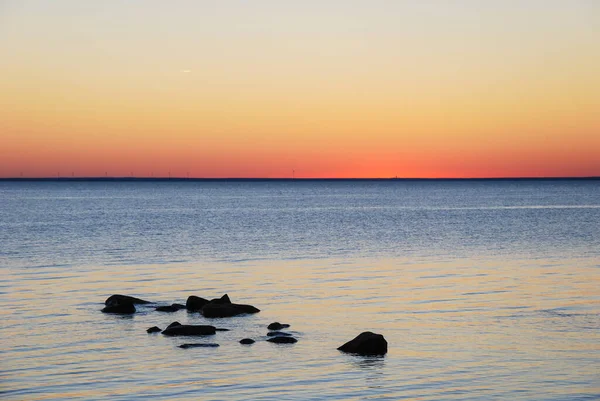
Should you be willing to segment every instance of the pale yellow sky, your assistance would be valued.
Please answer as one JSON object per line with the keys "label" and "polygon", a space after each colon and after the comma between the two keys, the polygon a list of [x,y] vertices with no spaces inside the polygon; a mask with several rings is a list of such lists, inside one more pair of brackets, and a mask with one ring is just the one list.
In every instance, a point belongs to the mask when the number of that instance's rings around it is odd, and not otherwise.
{"label": "pale yellow sky", "polygon": [[0,2],[0,176],[29,175],[54,175],[59,171],[77,171],[77,175],[130,174],[148,175],[151,170],[164,175],[169,170],[201,176],[286,176],[293,168],[307,176],[434,176],[600,175],[600,3],[593,1],[303,1],[24,1]]}

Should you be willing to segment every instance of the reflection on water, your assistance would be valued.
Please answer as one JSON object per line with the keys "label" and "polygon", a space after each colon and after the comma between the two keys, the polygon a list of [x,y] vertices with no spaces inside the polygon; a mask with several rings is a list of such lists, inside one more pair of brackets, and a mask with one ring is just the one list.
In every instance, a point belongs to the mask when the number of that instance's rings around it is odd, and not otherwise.
{"label": "reflection on water", "polygon": [[354,369],[362,369],[365,373],[364,379],[366,387],[370,390],[379,392],[385,390],[385,372],[384,370],[385,356],[353,356],[352,367]]}
{"label": "reflection on water", "polygon": [[[560,399],[599,395],[597,364],[600,353],[600,306],[596,291],[596,260],[565,261],[545,260],[542,267],[523,268],[523,260],[465,260],[442,263],[415,263],[398,259],[361,261],[296,260],[237,264],[203,264],[143,265],[110,268],[50,269],[30,270],[27,274],[11,271],[0,280],[9,293],[3,299],[2,318],[3,390],[8,399],[68,399],[76,397],[100,399],[139,398],[180,399],[225,398],[229,399],[350,398],[453,400],[476,394],[476,398]],[[210,320],[184,310],[173,313],[153,312],[153,306],[139,306],[135,316],[102,315],[103,300],[113,293],[126,293],[165,304],[184,301],[189,294],[216,298],[226,291],[235,302],[254,304],[263,310],[258,315]],[[193,340],[145,334],[146,328],[156,325],[163,328],[175,320],[185,324],[211,324],[232,329],[199,341],[220,343],[220,348],[180,350],[177,346]],[[341,353],[336,348],[366,329],[386,335],[390,352],[384,357],[363,357]],[[290,347],[266,343],[266,326],[273,321],[287,321],[300,342]],[[247,336],[259,341],[249,348],[237,342]]]}
{"label": "reflection on water", "polygon": [[366,369],[373,369],[382,368],[384,365],[385,356],[354,356],[353,364],[361,368]]}
{"label": "reflection on water", "polygon": [[[3,400],[64,400],[201,399],[255,400],[382,399],[457,400],[468,399],[569,400],[600,399],[600,304],[597,275],[600,267],[600,188],[592,183],[479,183],[355,184],[245,185],[132,185],[0,186],[0,360],[0,395]],[[104,300],[113,293],[132,295],[162,304],[183,303],[190,294],[212,299],[227,293],[234,302],[253,304],[262,310],[257,315],[209,320],[184,310],[173,313],[156,313],[151,306],[141,306],[133,317],[101,314]],[[202,340],[220,344],[219,348],[181,350],[178,346],[192,340],[145,333],[150,326],[164,327],[176,320],[183,324],[210,324],[231,329]],[[386,357],[363,357],[341,353],[336,348],[366,330],[384,334],[390,348]],[[274,321],[289,323],[299,342],[289,347],[266,342],[267,325]],[[237,342],[246,336],[258,340],[250,347]]]}

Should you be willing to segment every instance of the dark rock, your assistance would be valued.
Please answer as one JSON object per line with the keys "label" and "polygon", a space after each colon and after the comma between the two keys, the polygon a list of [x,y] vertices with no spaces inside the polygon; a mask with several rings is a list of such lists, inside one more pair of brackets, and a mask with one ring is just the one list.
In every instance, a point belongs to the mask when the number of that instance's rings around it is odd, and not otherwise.
{"label": "dark rock", "polygon": [[288,324],[282,324],[278,322],[274,322],[270,324],[269,324],[267,328],[270,330],[281,330],[281,329],[290,327],[290,325]]}
{"label": "dark rock", "polygon": [[206,299],[191,295],[193,296],[189,296],[186,302],[186,306],[187,310],[192,311],[197,311],[203,309],[201,308],[210,302]]}
{"label": "dark rock", "polygon": [[182,324],[177,321],[176,321],[174,322],[173,322],[167,326],[167,329],[178,326],[182,326],[180,325]]}
{"label": "dark rock", "polygon": [[275,331],[267,333],[267,336],[271,337],[278,336],[282,336],[289,337],[293,335],[290,333],[278,331]]}
{"label": "dark rock", "polygon": [[160,306],[155,308],[156,311],[165,312],[175,312],[179,310],[180,309],[172,306],[173,305],[170,305],[166,306]]}
{"label": "dark rock", "polygon": [[240,344],[249,345],[255,343],[255,340],[249,338],[245,338],[241,340],[240,339]]}
{"label": "dark rock", "polygon": [[252,314],[260,312],[260,309],[257,308],[251,305],[243,304],[230,304],[241,310],[245,313]]}
{"label": "dark rock", "polygon": [[298,340],[293,337],[280,336],[277,336],[267,339],[268,343],[269,342],[281,344],[292,344],[298,342],[296,341]]}
{"label": "dark rock", "polygon": [[202,308],[201,312],[205,317],[212,318],[230,317],[235,316],[246,313],[256,313],[260,311],[260,310],[251,305],[231,304],[218,304],[208,303]]}
{"label": "dark rock", "polygon": [[190,348],[198,348],[203,347],[201,348],[212,347],[219,347],[219,344],[213,343],[191,343],[189,344],[185,344],[179,345],[179,348],[187,349]]}
{"label": "dark rock", "polygon": [[103,314],[104,313],[123,314],[132,314],[136,312],[135,306],[131,303],[126,303],[122,304],[113,304],[109,305],[102,309]]}
{"label": "dark rock", "polygon": [[105,304],[105,305],[110,306],[108,305],[125,304],[148,304],[152,303],[152,302],[129,296],[123,295],[115,294],[106,299]]}
{"label": "dark rock", "polygon": [[231,304],[215,304],[209,303],[202,308],[201,312],[204,316],[208,318],[223,317],[230,317],[245,313],[241,309],[237,308]]}
{"label": "dark rock", "polygon": [[222,328],[217,328],[214,330],[223,332],[230,331],[230,329]]}
{"label": "dark rock", "polygon": [[230,298],[229,298],[227,294],[224,294],[221,298],[217,298],[210,300],[210,303],[215,304],[231,304]]}
{"label": "dark rock", "polygon": [[363,332],[352,340],[339,347],[338,350],[345,352],[363,355],[383,355],[387,353],[387,348],[388,344],[383,335],[370,332]]}
{"label": "dark rock", "polygon": [[209,335],[213,335],[217,332],[214,326],[204,325],[177,325],[175,326],[170,326],[162,332],[163,335],[170,336],[192,336]]}
{"label": "dark rock", "polygon": [[179,310],[184,309],[186,309],[186,305],[181,304],[177,303],[174,303],[170,306]]}
{"label": "dark rock", "polygon": [[152,327],[147,329],[147,333],[154,333],[163,331],[159,328],[160,327],[155,326]]}

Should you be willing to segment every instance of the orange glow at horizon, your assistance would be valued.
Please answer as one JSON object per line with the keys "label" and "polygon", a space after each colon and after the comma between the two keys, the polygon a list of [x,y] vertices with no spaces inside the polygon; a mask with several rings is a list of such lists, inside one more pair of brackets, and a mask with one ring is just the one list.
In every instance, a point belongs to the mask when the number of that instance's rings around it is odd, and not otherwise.
{"label": "orange glow at horizon", "polygon": [[4,6],[0,34],[0,177],[104,176],[259,177],[313,178],[444,177],[545,177],[600,176],[600,36],[600,31],[592,16],[600,10],[594,2],[532,2],[522,6],[491,2],[486,5],[466,0],[455,4],[420,5],[382,2],[347,4],[340,10],[338,1],[326,2],[320,7],[261,0],[251,6],[225,1],[218,4],[198,2],[175,7],[152,1],[143,9],[133,4],[82,4],[75,1],[63,0],[44,6],[11,1]]}

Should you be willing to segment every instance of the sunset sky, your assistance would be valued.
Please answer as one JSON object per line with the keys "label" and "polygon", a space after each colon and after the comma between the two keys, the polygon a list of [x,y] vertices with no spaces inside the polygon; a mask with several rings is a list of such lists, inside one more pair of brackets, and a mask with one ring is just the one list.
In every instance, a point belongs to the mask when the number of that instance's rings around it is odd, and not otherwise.
{"label": "sunset sky", "polygon": [[254,177],[306,177],[451,177],[600,176],[600,0],[458,1],[345,0],[161,1],[0,0],[0,177],[131,176]]}

